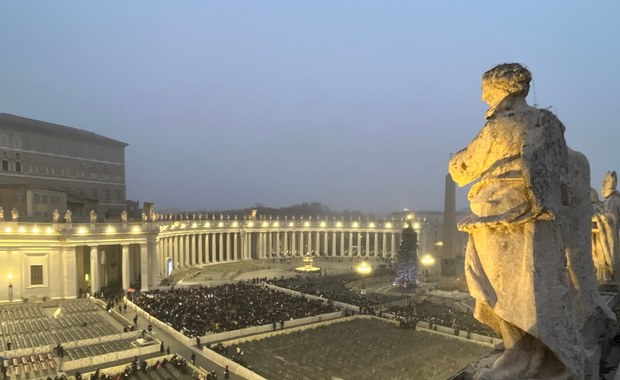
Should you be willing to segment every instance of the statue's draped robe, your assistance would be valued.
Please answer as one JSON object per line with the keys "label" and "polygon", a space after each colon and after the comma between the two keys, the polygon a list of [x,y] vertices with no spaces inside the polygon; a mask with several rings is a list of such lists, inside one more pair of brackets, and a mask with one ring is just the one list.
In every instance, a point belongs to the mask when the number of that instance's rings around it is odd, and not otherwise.
{"label": "statue's draped robe", "polygon": [[504,320],[536,338],[551,350],[566,367],[574,378],[583,378],[583,346],[573,315],[566,265],[566,261],[559,224],[555,219],[561,207],[561,180],[566,171],[567,149],[563,135],[564,127],[551,112],[526,106],[512,111],[502,111],[500,105],[471,144],[451,158],[449,169],[454,180],[461,186],[477,180],[468,194],[473,215],[460,223],[459,228],[470,233],[465,260],[465,273],[471,295],[476,299],[475,317],[500,333],[500,321]]}

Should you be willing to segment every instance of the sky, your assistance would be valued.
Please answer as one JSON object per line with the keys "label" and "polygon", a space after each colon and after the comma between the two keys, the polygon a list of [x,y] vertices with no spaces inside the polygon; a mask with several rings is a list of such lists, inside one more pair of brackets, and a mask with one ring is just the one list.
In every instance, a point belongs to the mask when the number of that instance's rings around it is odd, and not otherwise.
{"label": "sky", "polygon": [[[486,106],[480,99],[481,73],[501,62],[521,62],[531,70],[534,78],[528,102],[554,111],[565,125],[568,145],[586,154],[590,161],[593,187],[599,190],[606,170],[620,170],[620,120],[618,92],[620,81],[620,1],[540,1],[268,1],[147,1],[4,1],[0,2],[0,111],[87,130],[125,142],[127,199],[155,202],[158,209],[217,210],[250,207],[258,203],[275,208],[306,202],[320,202],[337,211],[347,209],[382,214],[403,210],[442,210],[449,154],[464,148],[483,126]],[[467,207],[466,189],[458,189],[457,207]]]}

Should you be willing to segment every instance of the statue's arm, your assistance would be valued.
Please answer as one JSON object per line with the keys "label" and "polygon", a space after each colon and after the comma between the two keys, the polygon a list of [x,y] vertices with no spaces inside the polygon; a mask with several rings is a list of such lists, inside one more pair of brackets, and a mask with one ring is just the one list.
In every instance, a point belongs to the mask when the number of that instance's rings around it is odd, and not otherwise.
{"label": "statue's arm", "polygon": [[487,123],[469,145],[454,155],[450,161],[449,166],[449,172],[453,179],[459,186],[463,186],[477,179],[489,166],[489,157],[492,150],[493,140],[492,125]]}

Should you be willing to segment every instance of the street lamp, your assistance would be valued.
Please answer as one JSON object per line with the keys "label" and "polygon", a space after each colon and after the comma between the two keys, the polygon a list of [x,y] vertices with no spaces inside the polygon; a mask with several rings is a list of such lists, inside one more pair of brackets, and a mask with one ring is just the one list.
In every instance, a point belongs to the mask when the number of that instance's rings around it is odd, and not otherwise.
{"label": "street lamp", "polygon": [[372,268],[365,260],[356,267],[356,272],[362,276],[362,288],[360,293],[363,295],[367,294],[366,293],[365,281],[365,277],[372,272]]}
{"label": "street lamp", "polygon": [[432,255],[428,254],[425,254],[420,260],[420,261],[423,265],[425,268],[426,281],[428,281],[428,279],[429,267],[434,265],[435,263],[435,259]]}
{"label": "street lamp", "polygon": [[8,274],[8,279],[9,283],[8,288],[8,294],[9,302],[12,302],[13,298],[13,291],[12,278],[13,278],[12,274]]}

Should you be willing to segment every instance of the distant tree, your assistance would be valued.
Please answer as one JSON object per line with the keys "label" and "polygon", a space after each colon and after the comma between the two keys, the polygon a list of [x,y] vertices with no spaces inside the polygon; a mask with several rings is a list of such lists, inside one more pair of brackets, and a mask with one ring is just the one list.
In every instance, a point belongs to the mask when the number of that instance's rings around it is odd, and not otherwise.
{"label": "distant tree", "polygon": [[417,244],[417,234],[413,228],[412,223],[409,223],[402,231],[398,255],[396,262],[396,275],[394,285],[399,287],[412,288],[416,287],[419,283],[418,275]]}

